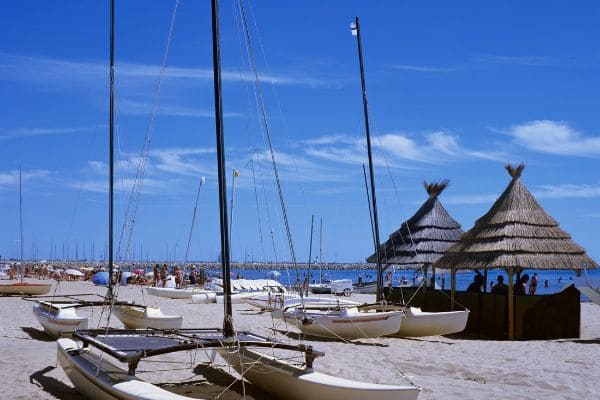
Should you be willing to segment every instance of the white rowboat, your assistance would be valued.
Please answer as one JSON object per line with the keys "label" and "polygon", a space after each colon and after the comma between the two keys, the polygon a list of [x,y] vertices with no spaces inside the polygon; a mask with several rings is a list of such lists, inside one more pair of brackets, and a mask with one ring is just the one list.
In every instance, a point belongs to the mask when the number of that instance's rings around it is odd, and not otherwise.
{"label": "white rowboat", "polygon": [[469,310],[442,312],[423,312],[420,308],[412,307],[407,307],[399,331],[392,335],[395,337],[418,337],[425,336],[442,335],[461,332],[465,329],[469,315]]}

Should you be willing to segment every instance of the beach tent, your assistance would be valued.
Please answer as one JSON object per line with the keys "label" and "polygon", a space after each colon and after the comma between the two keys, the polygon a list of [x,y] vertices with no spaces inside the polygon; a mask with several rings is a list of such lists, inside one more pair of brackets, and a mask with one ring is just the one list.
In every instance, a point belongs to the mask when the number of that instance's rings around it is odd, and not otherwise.
{"label": "beach tent", "polygon": [[[380,246],[381,263],[387,266],[394,265],[401,268],[422,269],[425,277],[428,268],[440,258],[446,251],[450,247],[458,241],[463,233],[460,224],[453,219],[441,203],[438,197],[449,184],[448,179],[437,182],[424,182],[424,187],[428,195],[427,199],[413,216],[401,224],[400,228],[391,234],[386,242]],[[372,254],[365,260],[370,263],[376,263],[376,254]],[[435,279],[435,270],[432,271]]]}
{"label": "beach tent", "polygon": [[102,286],[108,285],[109,280],[108,275],[109,277],[108,272],[100,271],[96,273],[95,273],[92,278],[92,282],[96,285],[104,285]]}
{"label": "beach tent", "polygon": [[[574,242],[569,234],[562,230],[557,222],[545,212],[522,182],[520,178],[525,164],[513,165],[507,164],[505,167],[511,177],[509,185],[495,202],[487,213],[476,221],[473,227],[435,263],[435,267],[452,269],[451,277],[452,297],[454,298],[456,281],[455,272],[460,269],[484,270],[489,269],[505,269],[508,273],[508,298],[513,299],[513,274],[523,269],[563,269],[578,270],[596,268],[597,264],[586,254],[585,250]],[[508,326],[509,339],[514,338],[514,304],[509,300],[508,307],[509,328]]]}
{"label": "beach tent", "polygon": [[63,272],[68,275],[81,277],[85,275],[81,271],[74,269],[68,269]]}

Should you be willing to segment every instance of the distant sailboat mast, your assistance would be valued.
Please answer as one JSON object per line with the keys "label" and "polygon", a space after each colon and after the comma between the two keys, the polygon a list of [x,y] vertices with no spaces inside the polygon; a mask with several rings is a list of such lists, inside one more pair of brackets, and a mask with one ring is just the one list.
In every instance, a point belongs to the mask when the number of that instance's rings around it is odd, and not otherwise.
{"label": "distant sailboat mast", "polygon": [[19,213],[20,235],[20,253],[19,257],[21,262],[21,283],[23,282],[24,276],[23,258],[24,254],[24,247],[23,230],[22,197],[22,170],[20,165],[19,167]]}

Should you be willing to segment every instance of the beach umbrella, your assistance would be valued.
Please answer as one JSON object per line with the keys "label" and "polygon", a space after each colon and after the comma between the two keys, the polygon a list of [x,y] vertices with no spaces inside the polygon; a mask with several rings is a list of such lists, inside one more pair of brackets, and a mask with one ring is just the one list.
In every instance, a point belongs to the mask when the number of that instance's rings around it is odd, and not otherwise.
{"label": "beach umbrella", "polygon": [[93,275],[92,280],[92,282],[96,285],[108,285],[109,280],[108,275],[109,277],[108,272],[100,271]]}
{"label": "beach umbrella", "polygon": [[74,269],[66,269],[68,270],[64,271],[65,274],[73,276],[84,276],[84,275],[81,271]]}

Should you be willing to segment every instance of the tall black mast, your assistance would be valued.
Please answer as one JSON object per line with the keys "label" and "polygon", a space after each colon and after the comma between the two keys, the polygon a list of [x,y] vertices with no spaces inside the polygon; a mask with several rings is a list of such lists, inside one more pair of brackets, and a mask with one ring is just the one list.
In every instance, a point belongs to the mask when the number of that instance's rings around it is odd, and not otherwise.
{"label": "tall black mast", "polygon": [[108,265],[109,274],[108,293],[108,297],[112,299],[113,291],[113,205],[113,199],[114,195],[113,191],[114,179],[114,8],[114,0],[110,0],[110,82],[109,119],[109,222]]}
{"label": "tall black mast", "polygon": [[212,33],[213,55],[214,86],[216,135],[218,170],[219,196],[220,222],[221,250],[221,259],[223,280],[224,298],[224,317],[223,328],[225,337],[234,337],[231,301],[230,274],[230,258],[226,190],[225,158],[224,147],[222,105],[221,80],[220,57],[219,32],[218,0],[212,0]]}
{"label": "tall black mast", "polygon": [[377,211],[375,185],[371,145],[368,111],[368,106],[366,92],[366,87],[364,75],[364,68],[362,51],[359,19],[357,15],[354,22],[353,31],[357,38],[358,53],[359,59],[361,79],[363,104],[365,123],[365,128],[367,145],[371,191],[373,218],[373,222],[375,245],[375,249],[377,264],[377,288],[376,301],[382,300],[383,277],[382,274],[383,273],[379,248],[380,246]]}

